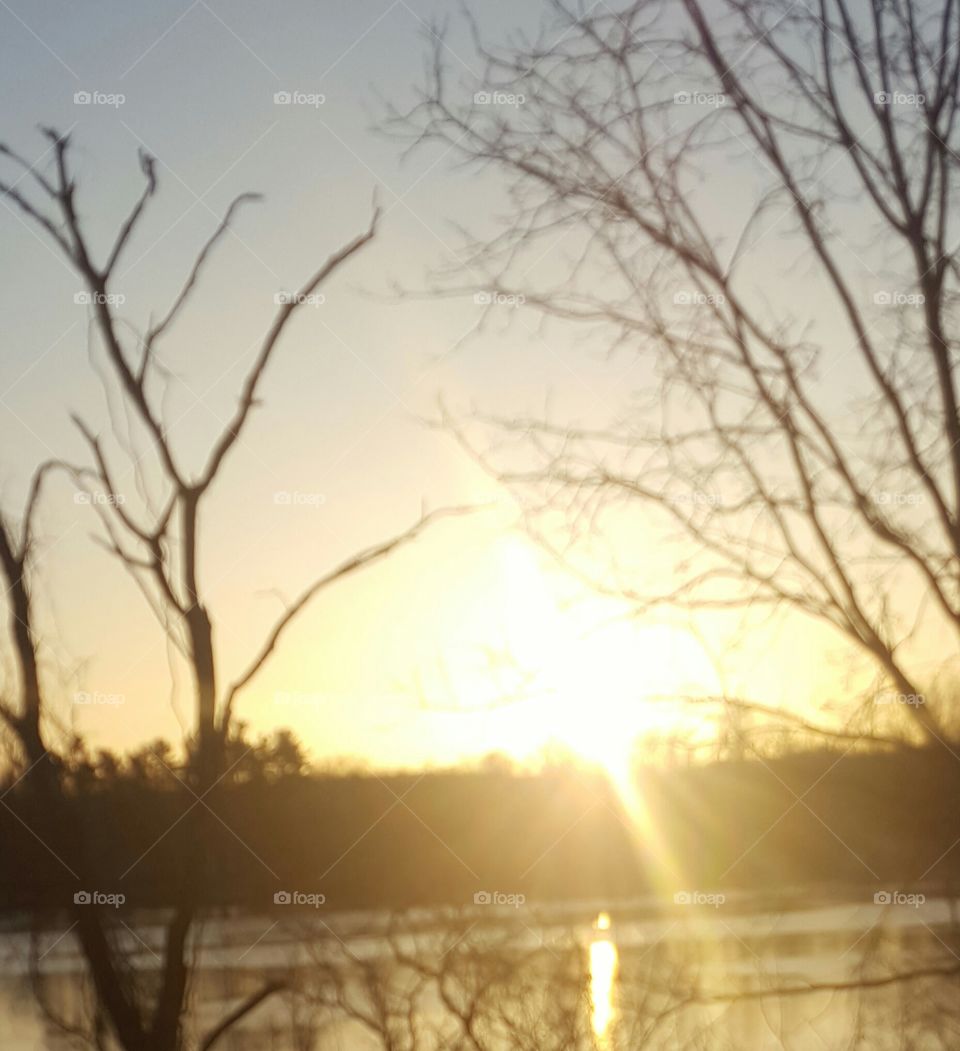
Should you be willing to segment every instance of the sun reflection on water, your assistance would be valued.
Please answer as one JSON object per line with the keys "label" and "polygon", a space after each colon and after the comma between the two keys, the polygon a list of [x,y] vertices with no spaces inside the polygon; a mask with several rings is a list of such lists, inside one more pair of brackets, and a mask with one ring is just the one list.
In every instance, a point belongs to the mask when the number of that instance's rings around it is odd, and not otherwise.
{"label": "sun reflection on water", "polygon": [[[618,963],[618,952],[615,944],[610,937],[595,937],[589,945],[589,964],[591,1011],[591,1021],[598,1048],[603,1049],[609,1047],[608,1031],[614,1014],[614,989]],[[594,924],[596,932],[609,932],[611,924],[609,914],[601,911]]]}

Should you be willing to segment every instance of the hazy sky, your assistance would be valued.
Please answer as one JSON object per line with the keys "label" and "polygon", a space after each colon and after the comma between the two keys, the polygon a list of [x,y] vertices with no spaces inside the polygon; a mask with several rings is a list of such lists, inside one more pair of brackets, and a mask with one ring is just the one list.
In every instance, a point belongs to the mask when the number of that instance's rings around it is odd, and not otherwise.
{"label": "hazy sky", "polygon": [[[282,599],[338,560],[415,520],[421,506],[489,500],[501,495],[445,436],[423,426],[441,391],[453,405],[536,411],[548,392],[580,420],[604,419],[617,393],[640,378],[631,361],[600,369],[562,331],[543,336],[523,311],[508,312],[479,337],[463,342],[481,316],[472,299],[396,301],[393,285],[422,288],[428,268],[456,259],[455,221],[483,225],[501,204],[495,178],[455,169],[439,149],[418,151],[401,164],[401,145],[374,131],[387,99],[402,107],[424,67],[426,24],[449,11],[442,2],[370,0],[336,4],[160,0],[150,6],[11,0],[0,5],[0,78],[5,102],[2,138],[34,160],[47,148],[37,124],[71,130],[84,227],[104,247],[142,185],[135,152],[142,146],[159,159],[160,192],[115,284],[126,297],[121,314],[140,328],[175,295],[199,246],[237,193],[261,190],[267,199],[243,211],[210,266],[194,305],[166,342],[162,360],[172,375],[166,407],[183,461],[194,463],[234,406],[240,379],[273,312],[275,292],[296,288],[328,253],[367,226],[375,190],[385,211],[380,236],[325,292],[325,303],[304,309],[269,369],[263,403],[206,509],[203,522],[203,575],[229,677],[276,616]],[[319,755],[362,754],[378,762],[443,761],[496,748],[523,755],[556,738],[596,756],[659,720],[642,696],[688,686],[715,689],[713,669],[694,643],[661,625],[628,625],[587,632],[619,611],[598,601],[565,614],[572,586],[544,566],[526,541],[503,532],[512,512],[502,507],[471,522],[444,523],[411,550],[330,592],[311,608],[239,708],[258,728],[291,724]],[[89,542],[95,520],[62,483],[51,489],[43,518],[43,600],[53,621],[47,666],[64,674],[62,712],[101,740],[125,746],[177,730],[163,640],[130,580]],[[4,203],[0,205],[0,314],[5,320],[0,376],[0,480],[6,506],[18,506],[31,466],[49,455],[80,455],[68,414],[78,410],[95,429],[107,428],[107,408],[86,349],[87,309],[73,302],[79,283],[49,245]],[[797,700],[836,670],[814,666],[795,645],[751,673],[770,701]],[[501,688],[522,681],[520,669],[487,670],[487,655],[502,648],[538,673],[536,698],[489,713],[483,705]],[[535,23],[541,3],[483,3],[481,20],[492,33]],[[122,705],[71,706],[76,688],[124,697]],[[275,92],[324,95],[322,104],[276,105]],[[454,22],[451,53],[470,73],[469,49]],[[638,699],[625,726],[603,716],[613,697],[622,723],[625,697]],[[481,714],[426,711],[432,705],[478,707]],[[277,492],[307,494],[302,503],[278,505]],[[88,105],[74,103],[76,92],[101,93]],[[188,718],[182,681],[179,712]]]}

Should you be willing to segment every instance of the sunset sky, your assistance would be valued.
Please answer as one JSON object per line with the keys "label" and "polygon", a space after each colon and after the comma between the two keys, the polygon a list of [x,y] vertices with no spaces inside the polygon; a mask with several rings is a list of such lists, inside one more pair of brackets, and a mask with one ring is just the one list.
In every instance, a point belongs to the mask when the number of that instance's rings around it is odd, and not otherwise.
{"label": "sunset sky", "polygon": [[[352,552],[406,527],[426,505],[489,504],[473,517],[441,522],[397,557],[337,586],[312,605],[239,705],[237,713],[259,731],[290,724],[317,757],[359,756],[382,765],[444,763],[497,750],[525,758],[554,741],[613,767],[625,761],[636,735],[677,725],[654,696],[729,690],[776,706],[844,695],[857,669],[826,633],[791,620],[770,631],[756,630],[722,682],[699,640],[674,620],[628,620],[623,606],[585,594],[515,529],[518,508],[448,437],[422,422],[436,415],[438,394],[459,413],[476,406],[503,414],[537,413],[548,399],[559,417],[600,423],[621,410],[626,392],[646,382],[636,357],[606,358],[562,327],[540,329],[532,312],[505,307],[477,334],[481,308],[470,298],[397,297],[396,288],[424,291],[431,269],[458,261],[456,222],[487,230],[504,202],[495,175],[464,170],[435,148],[400,157],[404,144],[375,131],[386,105],[410,103],[426,57],[425,29],[448,5],[418,0],[286,4],[283,16],[252,0],[160,0],[144,10],[113,0],[94,6],[12,0],[0,6],[0,80],[6,104],[2,138],[34,160],[46,149],[37,124],[72,130],[84,226],[104,247],[142,186],[136,153],[141,146],[158,158],[161,189],[116,284],[126,297],[121,314],[141,328],[168,304],[231,199],[243,191],[263,191],[266,200],[243,211],[209,267],[193,307],[167,338],[162,359],[173,376],[166,405],[183,463],[195,463],[232,409],[244,370],[272,316],[275,293],[296,288],[329,252],[367,227],[375,192],[385,212],[377,239],[324,290],[325,303],[302,310],[270,368],[260,408],[204,511],[201,565],[228,679],[263,636],[287,596]],[[96,520],[62,479],[47,494],[41,521],[48,673],[62,678],[62,714],[106,746],[128,747],[191,723],[183,678],[172,700],[165,642],[132,582],[90,539]],[[69,413],[78,411],[95,430],[107,430],[107,407],[86,352],[87,309],[73,300],[81,285],[61,258],[4,203],[1,208],[3,353],[0,359],[0,490],[6,507],[20,507],[31,467],[48,456],[81,456]],[[536,22],[540,3],[484,3],[483,27],[493,34]],[[635,524],[637,571],[664,572],[655,528]],[[467,75],[478,70],[461,26],[448,43]],[[73,705],[76,690],[123,697],[122,705]],[[707,644],[722,649],[732,623],[700,623]],[[281,91],[325,95],[321,105],[276,105]],[[122,104],[74,104],[76,91],[125,96]],[[714,189],[734,199],[734,182],[719,175]],[[817,289],[801,280],[791,294],[814,299]]]}

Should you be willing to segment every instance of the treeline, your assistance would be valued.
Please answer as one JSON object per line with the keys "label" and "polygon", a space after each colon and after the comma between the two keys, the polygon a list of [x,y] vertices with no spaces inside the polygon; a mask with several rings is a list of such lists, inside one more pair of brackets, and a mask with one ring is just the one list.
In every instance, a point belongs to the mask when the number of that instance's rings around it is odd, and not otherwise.
{"label": "treeline", "polygon": [[[623,900],[680,889],[742,890],[776,897],[813,884],[835,886],[949,884],[960,874],[960,821],[955,802],[960,792],[960,764],[943,751],[911,750],[885,754],[809,752],[760,761],[719,762],[675,770],[640,770],[636,821],[601,774],[569,766],[522,774],[500,759],[470,769],[389,774],[311,769],[295,737],[282,733],[254,744],[242,737],[231,744],[231,772],[200,802],[183,783],[183,769],[169,750],[152,746],[128,758],[78,752],[66,760],[76,822],[85,845],[89,887],[81,884],[37,837],[29,778],[9,787],[0,812],[0,909],[64,908],[79,890],[124,895],[126,908],[160,908],[188,891],[202,907],[273,908],[275,895],[291,892],[324,897],[324,909],[390,909],[421,905],[470,905],[479,892],[522,895],[528,905],[578,899]],[[187,823],[180,819],[193,806],[208,815],[204,827],[205,871],[185,871]]]}
{"label": "treeline", "polygon": [[[326,909],[378,909],[440,904],[470,905],[477,894],[521,895],[529,902],[591,897],[618,898],[632,895],[641,880],[626,815],[610,785],[596,773],[568,768],[520,776],[504,760],[493,758],[473,769],[385,774],[310,769],[295,737],[283,732],[253,745],[243,737],[231,743],[227,776],[200,802],[186,786],[183,769],[169,750],[151,746],[125,760],[107,753],[70,755],[64,774],[73,787],[73,819],[82,832],[89,886],[81,885],[31,831],[37,827],[28,776],[8,793],[0,810],[0,909],[55,909],[69,904],[77,890],[124,896],[126,908],[160,908],[188,892],[204,907],[273,908],[276,894],[323,895]],[[207,871],[184,871],[189,823],[179,819],[193,806],[207,814],[203,832]]]}
{"label": "treeline", "polygon": [[919,884],[949,889],[960,877],[960,761],[946,748],[906,749],[888,752],[849,751],[840,746],[816,751],[809,750],[767,759],[718,762],[668,771],[641,771],[639,791],[659,840],[659,859],[694,888],[740,888],[776,896],[805,885],[844,887],[868,885],[905,888]]}

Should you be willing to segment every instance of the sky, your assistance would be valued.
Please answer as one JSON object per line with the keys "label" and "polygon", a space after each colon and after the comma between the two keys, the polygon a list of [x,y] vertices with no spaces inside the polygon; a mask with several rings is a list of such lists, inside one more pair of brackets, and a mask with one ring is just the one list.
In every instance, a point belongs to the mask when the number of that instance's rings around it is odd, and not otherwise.
{"label": "sky", "polygon": [[[157,157],[160,191],[120,269],[121,315],[141,328],[175,296],[198,250],[236,194],[261,191],[265,200],[243,210],[209,267],[192,308],[167,339],[162,361],[172,376],[166,406],[183,462],[194,464],[233,409],[242,376],[275,309],[274,294],[296,288],[327,254],[366,228],[375,196],[384,211],[377,239],[324,289],[324,302],[302,310],[270,367],[261,405],[203,514],[202,574],[228,679],[241,668],[288,598],[334,563],[414,522],[423,505],[490,504],[482,513],[436,525],[413,547],[335,588],[311,605],[237,709],[256,731],[291,725],[317,758],[352,755],[383,766],[447,763],[496,750],[526,758],[553,741],[609,763],[622,761],[637,734],[671,727],[654,696],[719,689],[715,668],[699,641],[672,623],[625,621],[620,605],[586,596],[514,528],[518,509],[446,435],[426,425],[441,394],[451,406],[533,414],[547,398],[581,422],[604,418],[624,388],[644,380],[635,363],[601,368],[568,331],[541,331],[525,312],[507,309],[482,331],[473,297],[438,300],[425,295],[431,269],[458,261],[457,222],[483,230],[503,206],[494,174],[466,171],[436,147],[410,153],[379,129],[387,104],[409,104],[427,58],[426,28],[438,18],[451,17],[450,55],[469,74],[473,67],[462,26],[443,2],[371,0],[324,4],[293,0],[278,8],[241,0],[160,0],[148,6],[8,0],[0,5],[0,84],[6,104],[0,137],[43,167],[46,143],[36,130],[41,123],[71,133],[84,229],[103,249],[141,188],[137,149]],[[126,749],[157,736],[176,736],[190,721],[186,682],[171,682],[165,642],[131,580],[91,540],[96,520],[63,480],[51,488],[42,511],[39,596],[47,619],[46,668],[60,692],[61,717],[98,743]],[[18,508],[33,466],[50,455],[80,456],[72,412],[101,430],[109,419],[76,278],[48,244],[4,201],[0,205],[0,315],[5,320],[0,372],[0,501]],[[737,674],[768,703],[800,704],[840,681],[824,634],[794,627],[787,645],[760,634]],[[483,3],[480,21],[493,34],[536,24],[541,3]],[[78,691],[118,703],[73,704]],[[313,101],[278,105],[284,91]]]}

